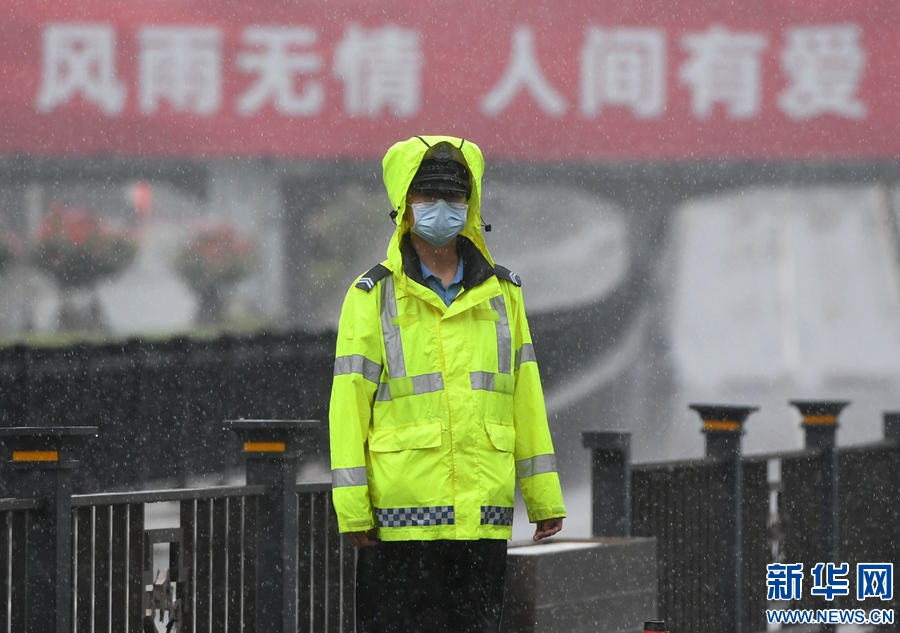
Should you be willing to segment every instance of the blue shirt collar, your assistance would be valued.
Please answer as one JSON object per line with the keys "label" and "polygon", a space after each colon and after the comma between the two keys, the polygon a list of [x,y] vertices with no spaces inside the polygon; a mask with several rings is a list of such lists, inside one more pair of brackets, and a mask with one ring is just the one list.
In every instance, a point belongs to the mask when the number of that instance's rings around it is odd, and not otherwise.
{"label": "blue shirt collar", "polygon": [[[428,280],[433,277],[433,278],[443,285],[441,279],[430,270],[420,258],[420,265],[424,280]],[[458,264],[455,276],[451,281],[448,287],[461,282],[463,275],[463,261],[462,257],[458,257]]]}
{"label": "blue shirt collar", "polygon": [[424,263],[421,259],[419,260],[422,274],[427,286],[431,288],[442,300],[448,307],[459,293],[462,285],[463,273],[463,259],[460,255],[456,273],[448,286],[444,286],[442,280],[431,271]]}

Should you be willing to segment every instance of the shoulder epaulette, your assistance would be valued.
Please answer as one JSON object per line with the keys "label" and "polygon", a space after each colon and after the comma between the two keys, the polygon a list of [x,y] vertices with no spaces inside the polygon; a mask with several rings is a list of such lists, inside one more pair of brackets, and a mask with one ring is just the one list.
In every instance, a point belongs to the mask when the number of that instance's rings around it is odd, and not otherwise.
{"label": "shoulder epaulette", "polygon": [[390,270],[382,264],[377,264],[364,274],[355,285],[355,287],[367,292],[371,291],[380,280],[390,274]]}
{"label": "shoulder epaulette", "polygon": [[504,267],[499,265],[494,266],[495,275],[500,279],[508,281],[520,288],[522,284],[521,278],[515,273]]}

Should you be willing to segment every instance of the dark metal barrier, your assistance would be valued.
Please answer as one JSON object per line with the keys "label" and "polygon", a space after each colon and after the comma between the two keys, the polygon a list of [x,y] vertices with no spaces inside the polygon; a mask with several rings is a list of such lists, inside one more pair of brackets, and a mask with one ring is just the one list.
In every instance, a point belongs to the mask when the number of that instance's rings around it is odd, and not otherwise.
{"label": "dark metal barrier", "polygon": [[[893,600],[879,603],[879,607],[900,611],[900,600],[896,588],[897,576],[900,572],[900,536],[897,531],[900,524],[900,448],[895,444],[885,445],[875,445],[845,448],[838,451],[838,463],[839,481],[838,549],[840,561],[849,563],[851,569],[855,569],[857,563],[894,562],[895,590]],[[853,608],[857,604],[854,598],[857,590],[855,574],[850,574],[850,600],[846,600],[844,607]]]}
{"label": "dark metal barrier", "polygon": [[[857,608],[855,573],[849,573],[850,596],[827,603],[809,593],[809,571],[819,562],[848,563],[852,571],[858,562],[892,563],[900,570],[900,414],[885,414],[885,442],[877,444],[838,449],[832,444],[841,402],[806,402],[799,406],[807,436],[806,450],[740,457],[740,484],[734,490],[729,480],[735,469],[725,450],[711,458],[710,431],[736,433],[732,439],[725,437],[716,441],[734,442],[740,434],[739,407],[694,407],[702,415],[707,436],[707,459],[647,464],[627,464],[628,440],[621,432],[585,431],[584,443],[593,450],[594,480],[601,479],[600,491],[627,477],[631,483],[630,516],[618,519],[610,513],[617,503],[601,503],[599,519],[595,517],[593,536],[609,536],[599,530],[618,530],[622,520],[627,520],[632,535],[656,537],[658,545],[660,617],[667,620],[673,633],[733,632],[752,633],[767,630],[765,609]],[[802,563],[806,581],[800,601],[767,603],[767,567],[768,563]],[[731,568],[728,543],[740,543],[737,569]],[[898,610],[897,595],[890,601],[867,606]],[[768,482],[769,466],[780,472],[780,481]]]}
{"label": "dark metal barrier", "polygon": [[763,461],[753,461],[745,459],[743,463],[741,484],[742,538],[741,548],[742,580],[738,599],[742,605],[743,620],[740,629],[746,633],[766,630],[765,610],[766,606],[766,593],[762,590],[766,585],[767,565],[770,561],[769,526],[769,503],[770,493],[767,478],[767,463]]}
{"label": "dark metal barrier", "polygon": [[718,532],[716,518],[720,508],[721,484],[725,468],[723,464],[698,460],[692,462],[645,465],[634,465],[632,481],[632,536],[656,536],[658,545],[659,601],[659,615],[671,624],[672,632],[715,633],[722,631],[722,602],[719,598],[716,563],[721,559],[721,536]]}
{"label": "dark metal barrier", "polygon": [[[0,427],[39,426],[51,421],[68,426],[96,425],[104,440],[85,445],[81,457],[92,466],[75,474],[76,486],[85,492],[131,489],[157,481],[185,485],[188,477],[221,476],[226,472],[240,470],[241,464],[219,422],[224,419],[326,419],[333,367],[334,333],[317,334],[295,333],[280,334],[263,333],[246,336],[225,335],[210,341],[178,338],[162,341],[129,340],[121,343],[54,348],[8,347],[0,350]],[[323,428],[308,439],[319,455],[327,454],[327,429]]]}
{"label": "dark metal barrier", "polygon": [[[721,599],[723,583],[721,564],[724,541],[718,516],[723,510],[722,500],[727,498],[723,484],[726,479],[727,464],[713,460],[697,460],[678,463],[633,465],[632,536],[656,536],[658,545],[660,615],[673,624],[670,631],[681,631],[718,633],[724,630],[722,623],[728,614],[723,612],[730,606]],[[742,472],[742,496],[741,599],[743,605],[741,631],[765,631],[765,589],[766,565],[769,561],[768,524],[768,488],[765,462],[744,462]]]}
{"label": "dark metal barrier", "polygon": [[[781,481],[778,504],[779,554],[778,561],[773,558],[772,562],[802,563],[805,572],[818,562],[822,561],[823,556],[819,526],[821,522],[821,509],[819,501],[825,457],[820,451],[781,458]],[[791,602],[788,608],[795,609],[811,609],[821,605],[819,601],[807,591],[803,593],[801,600]]]}

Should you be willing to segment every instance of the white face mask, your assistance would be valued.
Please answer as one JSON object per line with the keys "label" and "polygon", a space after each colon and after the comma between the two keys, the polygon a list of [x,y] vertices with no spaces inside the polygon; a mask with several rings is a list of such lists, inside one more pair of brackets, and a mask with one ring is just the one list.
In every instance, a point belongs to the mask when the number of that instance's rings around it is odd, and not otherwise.
{"label": "white face mask", "polygon": [[411,230],[434,246],[444,246],[461,233],[465,226],[468,207],[467,203],[449,203],[444,200],[439,200],[432,202],[415,203],[411,205],[413,210],[415,223]]}

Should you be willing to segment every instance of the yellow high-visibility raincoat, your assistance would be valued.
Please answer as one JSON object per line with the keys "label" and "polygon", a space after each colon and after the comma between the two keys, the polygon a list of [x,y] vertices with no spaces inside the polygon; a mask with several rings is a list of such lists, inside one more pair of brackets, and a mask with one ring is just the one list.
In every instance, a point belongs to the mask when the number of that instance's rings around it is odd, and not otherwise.
{"label": "yellow high-visibility raincoat", "polygon": [[[333,498],[341,532],[366,531],[378,526],[378,537],[384,541],[511,539],[515,483],[518,478],[531,522],[566,516],[540,381],[517,276],[493,263],[481,233],[481,181],[485,165],[479,147],[465,140],[443,136],[422,136],[395,144],[383,158],[384,182],[399,219],[384,262],[359,278],[346,295],[339,324],[330,412],[330,433]],[[471,172],[472,188],[466,225],[457,243],[464,265],[463,289],[449,307],[425,284],[404,216],[408,188],[427,149],[443,140],[460,149]]]}

